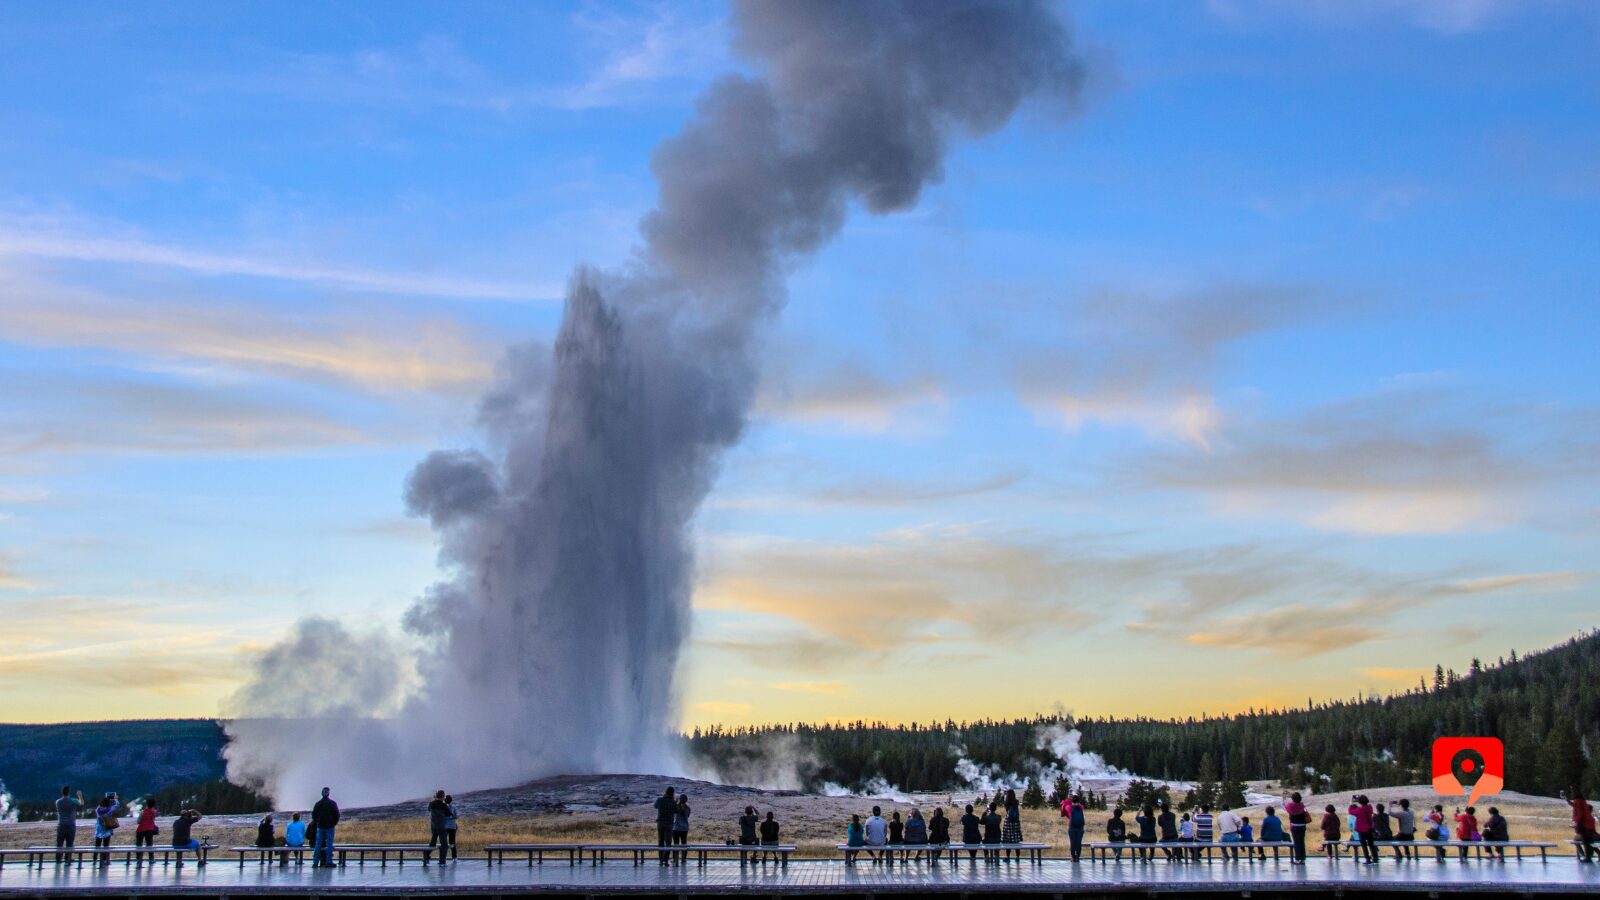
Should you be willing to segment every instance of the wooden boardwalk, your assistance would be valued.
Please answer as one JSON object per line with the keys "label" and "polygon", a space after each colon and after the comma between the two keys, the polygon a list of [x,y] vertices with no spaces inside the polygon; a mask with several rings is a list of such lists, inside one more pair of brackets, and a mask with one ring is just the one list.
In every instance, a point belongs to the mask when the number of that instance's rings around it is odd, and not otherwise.
{"label": "wooden boardwalk", "polygon": [[622,862],[571,866],[563,862],[490,866],[478,859],[447,866],[352,866],[335,870],[238,864],[222,857],[203,868],[126,868],[120,864],[59,871],[7,865],[0,871],[0,897],[33,897],[181,893],[193,896],[288,895],[304,898],[346,893],[379,896],[434,894],[510,896],[549,893],[572,894],[829,894],[948,893],[994,894],[1029,893],[1101,895],[1123,893],[1269,894],[1307,892],[1390,893],[1600,894],[1600,866],[1565,857],[1504,862],[1458,861],[1384,862],[1376,867],[1314,859],[1304,868],[1271,862],[1172,865],[1164,862],[1074,863],[1063,860],[959,868],[921,864],[887,866],[864,863],[849,868],[837,860],[795,860],[786,869],[774,865],[742,867],[736,862],[713,862],[703,867],[666,868]]}

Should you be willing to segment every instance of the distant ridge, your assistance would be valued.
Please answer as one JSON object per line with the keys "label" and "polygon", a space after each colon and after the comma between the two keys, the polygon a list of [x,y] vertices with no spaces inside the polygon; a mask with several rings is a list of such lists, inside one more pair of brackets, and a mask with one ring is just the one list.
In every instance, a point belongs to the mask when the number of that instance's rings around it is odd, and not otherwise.
{"label": "distant ridge", "polygon": [[210,781],[224,778],[224,762],[220,753],[227,740],[217,719],[153,719],[33,725],[0,724],[0,778],[18,801],[43,802],[55,798],[66,783],[90,796],[116,789],[125,797],[152,793],[173,784]]}

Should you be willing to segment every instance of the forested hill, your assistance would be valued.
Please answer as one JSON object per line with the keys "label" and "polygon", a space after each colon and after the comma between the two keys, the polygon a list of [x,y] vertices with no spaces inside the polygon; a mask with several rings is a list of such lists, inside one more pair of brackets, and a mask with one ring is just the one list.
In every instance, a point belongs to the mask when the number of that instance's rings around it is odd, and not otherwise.
{"label": "forested hill", "polygon": [[1600,788],[1600,632],[1592,632],[1549,650],[1519,658],[1516,653],[1487,665],[1475,661],[1466,674],[1438,668],[1431,680],[1398,695],[1310,705],[1301,709],[1187,720],[1043,717],[1005,722],[910,724],[779,725],[746,729],[697,731],[690,739],[694,752],[733,772],[776,745],[802,761],[802,775],[812,786],[829,781],[858,787],[877,776],[904,790],[941,790],[961,785],[956,765],[961,756],[1020,774],[1049,761],[1035,743],[1040,728],[1059,721],[1082,732],[1082,749],[1101,754],[1109,764],[1155,779],[1192,780],[1215,773],[1237,779],[1274,779],[1287,784],[1330,783],[1335,788],[1426,782],[1430,742],[1442,734],[1499,736],[1506,745],[1508,788],[1547,795],[1580,781],[1593,796]]}
{"label": "forested hill", "polygon": [[209,719],[88,722],[46,725],[0,724],[0,780],[18,801],[38,803],[54,799],[66,783],[90,793],[117,790],[127,797],[154,792],[175,784],[213,781],[224,777],[224,763],[220,752],[227,741],[219,722]]}

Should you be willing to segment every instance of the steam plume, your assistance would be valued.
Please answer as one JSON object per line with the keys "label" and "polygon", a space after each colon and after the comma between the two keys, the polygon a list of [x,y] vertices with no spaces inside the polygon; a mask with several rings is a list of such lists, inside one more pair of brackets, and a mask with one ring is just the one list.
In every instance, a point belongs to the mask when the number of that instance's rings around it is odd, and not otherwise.
{"label": "steam plume", "polygon": [[[950,139],[988,133],[1004,125],[1026,97],[1040,93],[1070,107],[1082,76],[1066,27],[1039,2],[988,0],[751,0],[733,5],[733,44],[758,74],[720,77],[699,99],[693,120],[653,153],[659,204],[641,223],[643,246],[627,272],[574,274],[555,345],[517,348],[506,356],[480,410],[484,450],[435,452],[419,464],[406,483],[406,505],[439,531],[445,576],[407,614],[404,625],[423,643],[418,686],[395,719],[354,723],[342,715],[320,719],[315,737],[282,738],[283,727],[244,720],[230,725],[229,776],[285,798],[310,798],[325,781],[339,784],[347,800],[378,801],[420,795],[440,783],[462,791],[564,771],[676,771],[674,673],[687,631],[692,574],[691,519],[712,485],[721,452],[740,438],[755,388],[759,335],[784,302],[783,269],[835,236],[854,202],[880,215],[912,206],[925,186],[938,181]],[[243,689],[238,714],[257,715],[252,699],[273,693]]]}

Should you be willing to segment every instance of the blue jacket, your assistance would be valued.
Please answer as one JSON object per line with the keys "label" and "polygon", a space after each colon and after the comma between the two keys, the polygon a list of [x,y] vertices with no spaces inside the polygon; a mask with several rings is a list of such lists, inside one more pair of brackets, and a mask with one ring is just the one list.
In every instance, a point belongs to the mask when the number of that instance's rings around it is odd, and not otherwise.
{"label": "blue jacket", "polygon": [[1265,842],[1286,840],[1281,821],[1277,815],[1268,815],[1263,819],[1261,829],[1261,840]]}

